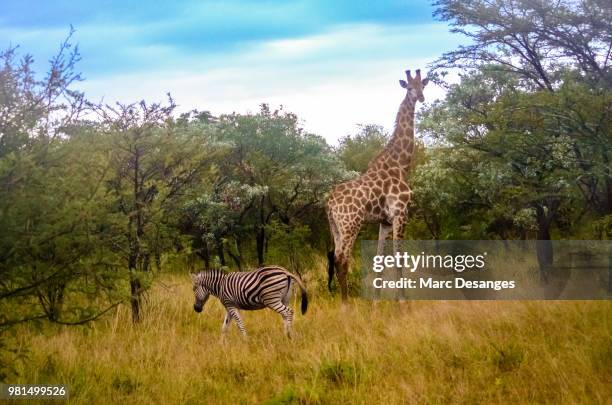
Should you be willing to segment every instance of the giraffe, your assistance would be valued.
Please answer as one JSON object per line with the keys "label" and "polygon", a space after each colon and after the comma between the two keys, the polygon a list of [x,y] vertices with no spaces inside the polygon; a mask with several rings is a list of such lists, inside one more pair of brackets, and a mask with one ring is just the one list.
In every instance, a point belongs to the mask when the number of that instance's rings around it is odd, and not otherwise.
{"label": "giraffe", "polygon": [[414,148],[414,115],[416,102],[424,102],[423,89],[428,82],[427,78],[421,80],[420,70],[416,70],[415,78],[406,70],[407,81],[399,80],[400,86],[406,90],[406,94],[397,113],[393,135],[383,151],[370,162],[365,173],[356,178],[340,184],[334,188],[326,203],[326,210],[334,243],[334,250],[328,253],[329,266],[328,270],[329,276],[328,286],[330,289],[335,267],[341,291],[342,301],[346,302],[348,298],[348,274],[352,249],[363,223],[379,223],[378,249],[380,254],[384,241],[391,232],[394,242],[402,238],[412,191],[405,177],[410,164]]}

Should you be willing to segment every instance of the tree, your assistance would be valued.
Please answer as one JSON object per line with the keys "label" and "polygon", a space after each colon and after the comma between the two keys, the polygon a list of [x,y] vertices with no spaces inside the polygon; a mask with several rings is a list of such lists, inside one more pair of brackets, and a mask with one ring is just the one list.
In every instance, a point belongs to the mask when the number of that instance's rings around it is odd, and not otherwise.
{"label": "tree", "polygon": [[105,172],[105,161],[94,153],[83,154],[91,145],[89,136],[74,136],[78,121],[85,109],[84,94],[73,89],[73,85],[81,79],[74,69],[79,59],[79,52],[70,42],[71,33],[51,60],[48,74],[40,81],[32,69],[33,58],[27,54],[17,63],[16,48],[11,48],[1,53],[2,65],[0,72],[0,307],[0,331],[18,323],[45,318],[55,323],[74,324],[83,323],[95,318],[121,301],[113,294],[115,285],[111,269],[100,260],[96,230],[100,223],[101,181]]}
{"label": "tree", "polygon": [[546,120],[547,135],[555,137],[568,137],[581,173],[578,179],[587,204],[601,215],[612,214],[612,171],[610,161],[612,134],[610,127],[612,73],[610,69],[612,45],[612,7],[608,1],[592,0],[547,2],[523,0],[468,1],[442,0],[436,2],[435,17],[451,23],[452,31],[466,36],[472,43],[445,54],[431,65],[435,70],[442,71],[449,68],[473,69],[485,64],[516,78],[516,87],[529,92],[549,93],[533,99],[539,112]]}
{"label": "tree", "polygon": [[213,168],[212,163],[216,157],[217,149],[207,134],[207,125],[201,122],[186,126],[184,121],[176,121],[170,116],[176,105],[170,97],[167,105],[139,103],[124,105],[97,107],[96,111],[102,119],[99,129],[107,140],[107,149],[111,173],[105,181],[110,198],[108,209],[110,213],[104,239],[108,248],[122,258],[129,272],[131,298],[132,318],[134,322],[140,321],[141,295],[146,288],[145,279],[150,273],[153,260],[159,267],[162,253],[170,249],[179,221],[177,213],[186,199],[193,198],[191,192],[195,185],[199,184]]}
{"label": "tree", "polygon": [[240,269],[251,260],[249,256],[250,248],[254,248],[254,259],[260,266],[265,263],[271,236],[284,232],[287,238],[308,238],[311,232],[295,230],[311,226],[317,227],[317,233],[308,243],[320,243],[322,231],[326,236],[330,231],[318,229],[325,222],[317,220],[324,216],[323,207],[325,192],[339,179],[348,174],[332,154],[332,150],[321,137],[306,133],[298,126],[297,115],[279,110],[271,111],[265,103],[257,114],[239,114],[221,115],[216,126],[215,140],[230,146],[229,152],[218,161],[219,174],[210,190],[186,206],[192,224],[197,224],[196,229],[192,229],[192,235],[208,235],[208,239],[216,248],[217,255],[223,265],[226,252]]}
{"label": "tree", "polygon": [[[472,190],[480,205],[489,208],[491,214],[498,213],[490,218],[489,228],[510,235],[501,225],[505,222],[514,225],[513,217],[520,212],[524,214],[526,209],[532,210],[537,226],[536,240],[551,240],[551,229],[562,209],[575,206],[579,194],[574,180],[577,168],[570,138],[552,127],[540,111],[551,104],[549,92],[525,92],[518,89],[516,77],[492,67],[485,66],[470,75],[463,76],[461,83],[451,86],[445,100],[435,104],[423,114],[419,127],[432,138],[471,156],[472,163],[463,166],[455,177],[465,178],[465,173],[472,178],[467,184]],[[543,267],[549,266],[552,261],[552,251],[542,250]]]}
{"label": "tree", "polygon": [[[472,119],[471,134],[466,133],[463,144],[484,152],[492,159],[506,159],[514,172],[523,181],[517,189],[519,199],[529,200],[537,221],[538,240],[549,240],[551,225],[564,221],[559,212],[568,212],[575,195],[573,186],[577,186],[584,198],[585,208],[582,213],[593,209],[599,216],[612,213],[612,174],[609,163],[612,140],[610,129],[610,60],[612,45],[610,18],[612,10],[608,1],[559,1],[554,4],[524,0],[467,1],[441,0],[435,3],[437,17],[452,24],[452,31],[463,34],[471,40],[471,44],[446,53],[431,66],[441,74],[448,68],[462,68],[474,73],[473,77],[485,75],[503,79],[498,83],[489,83],[495,90],[502,86],[503,92],[490,99],[485,88],[472,92],[477,86],[468,85],[462,101],[458,102],[460,113]],[[553,258],[552,245],[546,241],[538,245],[538,259],[545,280]],[[485,102],[478,98],[485,95]]]}
{"label": "tree", "polygon": [[523,0],[440,0],[433,3],[436,9],[434,16],[451,24],[451,32],[462,34],[471,40],[471,44],[446,53],[432,65],[436,68],[474,68],[484,64],[497,66],[500,70],[517,75],[529,88],[550,91],[555,90],[565,68],[576,69],[584,74],[586,80],[601,88],[610,86],[612,78],[610,74],[612,35],[612,7],[607,0],[559,0],[554,2]]}
{"label": "tree", "polygon": [[337,151],[340,158],[348,170],[351,170],[358,173],[364,173],[367,169],[370,161],[380,153],[390,139],[388,132],[382,127],[374,124],[359,125],[359,132],[353,135],[348,135],[340,139]]}

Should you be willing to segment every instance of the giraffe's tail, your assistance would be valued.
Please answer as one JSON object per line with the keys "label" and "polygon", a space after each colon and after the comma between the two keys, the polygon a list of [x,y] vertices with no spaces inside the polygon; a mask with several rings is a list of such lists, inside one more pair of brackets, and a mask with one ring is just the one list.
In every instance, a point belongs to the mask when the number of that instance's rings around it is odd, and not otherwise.
{"label": "giraffe's tail", "polygon": [[334,275],[335,263],[335,255],[334,250],[332,250],[327,253],[328,263],[328,289],[331,293],[332,289],[332,284]]}

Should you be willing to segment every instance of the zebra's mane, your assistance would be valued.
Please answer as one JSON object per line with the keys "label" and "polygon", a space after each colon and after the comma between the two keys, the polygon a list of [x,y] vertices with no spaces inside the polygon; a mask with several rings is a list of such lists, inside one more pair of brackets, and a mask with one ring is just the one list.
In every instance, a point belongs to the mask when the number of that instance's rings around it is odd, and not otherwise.
{"label": "zebra's mane", "polygon": [[194,284],[200,285],[204,281],[211,276],[221,276],[227,274],[226,272],[220,269],[214,268],[212,269],[208,269],[202,270],[195,275],[194,280]]}

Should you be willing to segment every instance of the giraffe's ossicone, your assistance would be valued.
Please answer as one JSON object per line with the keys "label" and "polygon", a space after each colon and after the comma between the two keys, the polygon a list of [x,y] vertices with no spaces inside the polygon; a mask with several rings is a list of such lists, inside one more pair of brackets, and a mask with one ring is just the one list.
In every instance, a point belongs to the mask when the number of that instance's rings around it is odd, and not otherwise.
{"label": "giraffe's ossicone", "polygon": [[348,282],[347,278],[353,246],[361,228],[364,223],[380,223],[379,234],[379,251],[382,246],[380,242],[385,240],[392,231],[394,241],[402,238],[412,191],[406,179],[414,148],[414,123],[415,103],[424,101],[423,90],[429,79],[421,79],[420,70],[416,70],[416,75],[412,78],[409,69],[406,73],[407,81],[400,80],[400,86],[407,91],[397,114],[393,135],[383,151],[370,162],[367,171],[355,179],[337,185],[333,190],[327,202],[326,209],[331,232],[334,243],[334,250],[328,254],[329,262],[329,283],[330,289],[335,268],[341,291],[342,300],[346,301],[348,297]]}

